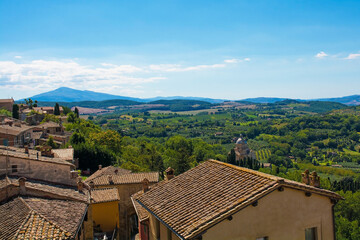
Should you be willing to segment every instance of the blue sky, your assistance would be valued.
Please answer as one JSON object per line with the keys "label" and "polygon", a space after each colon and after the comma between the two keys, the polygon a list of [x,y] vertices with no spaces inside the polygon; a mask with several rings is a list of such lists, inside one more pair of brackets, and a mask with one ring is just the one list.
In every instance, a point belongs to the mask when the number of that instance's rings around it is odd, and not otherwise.
{"label": "blue sky", "polygon": [[173,96],[192,96],[233,99],[264,96],[271,97],[306,98],[335,97],[360,93],[360,1],[295,1],[291,0],[273,1],[208,1],[170,1],[119,1],[33,0],[1,0],[0,5],[0,98],[13,97],[17,99],[27,97],[63,86],[136,97]]}

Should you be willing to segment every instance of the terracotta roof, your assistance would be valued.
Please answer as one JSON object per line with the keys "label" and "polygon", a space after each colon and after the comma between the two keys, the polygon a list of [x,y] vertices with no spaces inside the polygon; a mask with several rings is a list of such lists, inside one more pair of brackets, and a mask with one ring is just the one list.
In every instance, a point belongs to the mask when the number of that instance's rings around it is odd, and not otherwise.
{"label": "terracotta roof", "polygon": [[11,125],[13,126],[5,125],[0,125],[0,133],[9,135],[16,136],[30,129],[35,128],[34,126],[30,126],[22,124],[15,126],[15,124]]}
{"label": "terracotta roof", "polygon": [[5,146],[0,146],[0,155],[7,156],[16,157],[24,159],[28,159],[33,161],[37,161],[48,162],[56,164],[68,165],[74,167],[76,167],[71,163],[70,163],[63,159],[59,158],[53,158],[41,156],[40,152],[38,157],[37,158],[36,151],[31,151],[30,149],[30,155],[26,154],[24,148],[13,148],[9,147],[7,150]]}
{"label": "terracotta roof", "polygon": [[137,202],[152,214],[167,225],[176,235],[182,239],[190,239],[232,214],[240,210],[270,192],[282,186],[308,191],[336,199],[341,199],[341,196],[335,193],[278,177],[252,170],[213,160],[209,160],[168,181],[163,181],[154,186],[148,191],[136,197]]}
{"label": "terracotta roof", "polygon": [[[83,202],[87,202],[88,198],[87,193],[78,192],[75,188],[63,185],[57,184],[53,184],[35,180],[31,179],[27,179],[25,183],[25,185],[26,189],[29,194],[35,194],[38,192],[44,193],[48,196],[52,198],[68,199],[71,200]],[[18,186],[18,178],[12,177],[7,178],[9,179],[10,183],[16,186]]]}
{"label": "terracotta roof", "polygon": [[141,192],[136,193],[133,195],[132,195],[131,199],[135,210],[140,222],[145,220],[149,218],[149,212],[136,201],[137,198],[143,194],[143,191],[139,191]]}
{"label": "terracotta roof", "polygon": [[52,128],[56,127],[60,127],[60,124],[55,122],[49,121],[50,122],[45,122],[39,125],[38,127],[47,128],[52,127]]}
{"label": "terracotta roof", "polygon": [[143,172],[141,173],[132,173],[120,175],[111,175],[113,183],[112,181],[112,183],[109,182],[109,177],[110,175],[104,175],[99,177],[92,180],[96,186],[103,185],[115,185],[124,184],[141,183],[145,178],[149,180],[149,182],[153,183],[157,183],[159,180],[159,173],[157,172]]}
{"label": "terracotta roof", "polygon": [[91,190],[91,195],[92,203],[99,203],[115,201],[119,201],[120,199],[117,188],[107,188],[103,189],[97,189]]}
{"label": "terracotta roof", "polygon": [[14,99],[10,98],[12,99],[0,99],[0,103],[14,103]]}
{"label": "terracotta roof", "polygon": [[0,206],[0,239],[73,239],[86,211],[87,205],[83,203],[59,200],[51,200],[39,198],[27,197],[17,197],[15,199],[1,205]]}
{"label": "terracotta roof", "polygon": [[[104,175],[119,175],[128,174],[132,172],[129,170],[124,169],[112,166],[107,166],[109,167],[105,167],[99,170],[98,170],[90,176],[84,181],[89,182],[94,179]],[[117,169],[117,173],[115,172]]]}
{"label": "terracotta roof", "polygon": [[64,160],[73,160],[74,158],[74,149],[72,148],[68,148],[66,149],[52,149],[52,151],[54,154],[54,156],[60,158]]}

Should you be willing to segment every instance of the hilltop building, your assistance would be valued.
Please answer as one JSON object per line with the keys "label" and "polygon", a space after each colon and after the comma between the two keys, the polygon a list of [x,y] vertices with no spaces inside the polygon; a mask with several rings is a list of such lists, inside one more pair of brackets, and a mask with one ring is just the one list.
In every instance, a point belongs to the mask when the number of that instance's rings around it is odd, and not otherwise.
{"label": "hilltop building", "polygon": [[253,159],[256,159],[256,154],[249,148],[246,140],[242,137],[241,137],[237,139],[235,148],[234,149],[236,158],[236,162],[237,161],[243,160],[247,158]]}
{"label": "hilltop building", "polygon": [[10,99],[0,99],[0,109],[4,109],[8,111],[12,112],[13,105],[14,103],[14,99],[12,98]]}
{"label": "hilltop building", "polygon": [[300,183],[214,160],[209,160],[178,176],[173,177],[173,171],[167,172],[167,180],[146,188],[132,196],[133,203],[139,218],[139,231],[141,240],[174,240],[178,239],[185,240],[209,240],[230,239],[247,240],[252,239],[262,240],[269,239],[286,240],[291,239],[296,240],[335,239],[333,206],[343,197],[333,192],[318,188],[319,178],[314,174],[304,173],[303,177],[309,184]]}

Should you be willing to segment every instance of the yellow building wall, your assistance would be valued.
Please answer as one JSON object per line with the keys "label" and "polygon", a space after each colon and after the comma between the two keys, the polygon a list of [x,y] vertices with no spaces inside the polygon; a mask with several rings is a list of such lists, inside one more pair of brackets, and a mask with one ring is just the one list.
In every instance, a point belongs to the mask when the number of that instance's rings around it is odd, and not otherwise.
{"label": "yellow building wall", "polygon": [[269,239],[284,240],[305,240],[305,228],[317,227],[318,240],[333,240],[332,205],[329,198],[314,194],[306,198],[304,191],[294,190],[286,187],[283,192],[275,191],[264,197],[258,200],[258,204],[255,208],[251,205],[233,215],[232,221],[224,220],[206,231],[203,235],[203,240],[249,240],[267,236]]}
{"label": "yellow building wall", "polygon": [[112,202],[100,203],[92,204],[92,217],[94,222],[94,227],[98,225],[100,225],[101,230],[105,232],[114,231],[115,227],[119,228],[119,211],[118,204],[117,200]]}

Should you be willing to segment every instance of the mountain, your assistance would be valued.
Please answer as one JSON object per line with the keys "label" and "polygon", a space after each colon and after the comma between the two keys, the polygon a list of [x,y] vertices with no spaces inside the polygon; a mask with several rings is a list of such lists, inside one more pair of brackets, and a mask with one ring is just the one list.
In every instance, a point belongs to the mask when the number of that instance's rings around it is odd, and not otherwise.
{"label": "mountain", "polygon": [[[180,96],[147,98],[147,99],[128,97],[108,94],[84,90],[84,91],[65,87],[61,87],[52,91],[47,92],[33,96],[31,98],[38,101],[45,102],[70,102],[93,101],[118,100],[122,100],[140,102],[146,103],[161,100],[189,100],[202,101],[210,103],[221,103],[225,101],[230,101],[225,99],[217,99],[197,97],[184,97]],[[336,98],[332,98],[310,99],[306,100],[298,99],[290,99],[288,100],[303,101],[321,101],[334,102],[341,103],[347,105],[360,105],[360,95],[351,95],[353,96],[348,96]],[[289,98],[263,97],[258,97],[256,98],[249,98],[237,101],[238,102],[265,103],[274,103],[286,100]]]}
{"label": "mountain", "polygon": [[348,96],[336,98],[328,98],[318,99],[318,101],[326,101],[342,103],[342,104],[355,106],[356,105],[360,105],[360,95],[350,95],[352,96]]}
{"label": "mountain", "polygon": [[33,96],[31,98],[38,101],[51,102],[68,102],[91,101],[100,101],[117,99],[135,101],[139,101],[143,102],[143,100],[138,98],[127,97],[108,94],[90,91],[85,90],[83,91],[65,87],[61,87],[52,91],[47,92]]}
{"label": "mountain", "polygon": [[102,93],[85,90],[83,91],[65,87],[62,87],[51,91],[29,97],[32,99],[43,102],[72,102],[93,101],[116,100],[116,99],[133,101],[142,102],[151,102],[159,100],[179,100],[177,99],[186,100],[192,100],[203,101],[211,103],[221,103],[226,100],[218,99],[207,98],[197,97],[184,97],[180,96],[166,97],[157,97],[144,99],[138,98],[127,97]]}

